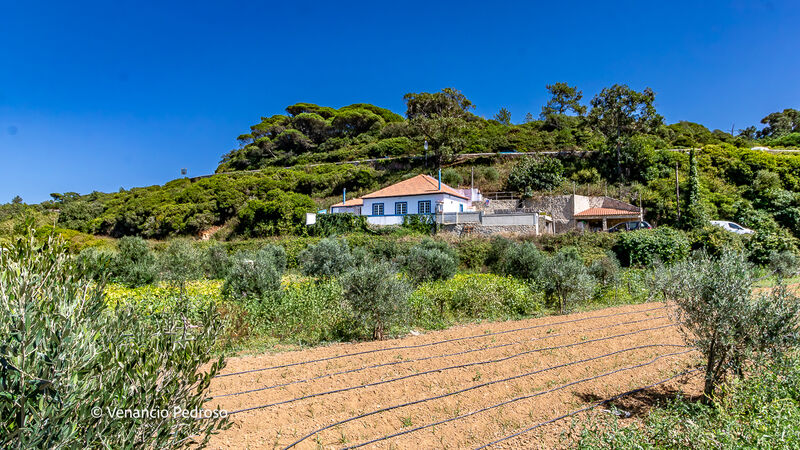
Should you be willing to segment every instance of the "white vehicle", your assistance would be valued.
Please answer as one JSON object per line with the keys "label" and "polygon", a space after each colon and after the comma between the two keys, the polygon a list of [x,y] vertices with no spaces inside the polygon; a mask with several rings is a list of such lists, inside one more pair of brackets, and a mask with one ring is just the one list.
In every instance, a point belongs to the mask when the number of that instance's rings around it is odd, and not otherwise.
{"label": "white vehicle", "polygon": [[738,234],[752,234],[755,232],[752,230],[744,227],[734,222],[726,221],[712,220],[710,224],[721,227],[731,232]]}

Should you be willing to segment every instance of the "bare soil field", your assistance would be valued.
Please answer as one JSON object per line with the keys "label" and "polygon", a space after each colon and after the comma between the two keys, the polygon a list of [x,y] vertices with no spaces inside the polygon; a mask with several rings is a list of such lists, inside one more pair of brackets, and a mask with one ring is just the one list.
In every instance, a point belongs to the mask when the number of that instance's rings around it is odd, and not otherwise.
{"label": "bare soil field", "polygon": [[[211,448],[342,448],[362,446],[366,448],[478,448],[491,443],[491,448],[551,448],[565,445],[562,436],[574,419],[610,408],[600,401],[640,388],[647,388],[613,401],[616,406],[630,412],[634,421],[657,399],[680,392],[696,396],[701,390],[702,375],[698,372],[686,373],[698,363],[698,354],[685,346],[663,303],[649,303],[568,315],[518,321],[476,324],[392,340],[327,346],[306,350],[229,359],[223,375],[214,380],[208,408],[219,407],[229,411],[234,426],[211,439]],[[544,423],[594,405],[598,408],[548,423]]]}

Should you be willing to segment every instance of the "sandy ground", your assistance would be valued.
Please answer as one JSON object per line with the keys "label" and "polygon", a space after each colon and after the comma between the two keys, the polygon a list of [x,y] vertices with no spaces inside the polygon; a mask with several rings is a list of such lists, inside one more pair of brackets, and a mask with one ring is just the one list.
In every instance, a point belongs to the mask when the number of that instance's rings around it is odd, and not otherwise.
{"label": "sandy ground", "polygon": [[[253,371],[214,379],[209,407],[220,407],[230,412],[233,426],[211,440],[211,448],[282,448],[323,427],[363,414],[367,415],[331,427],[301,441],[296,448],[344,448],[396,433],[407,433],[369,444],[367,448],[475,448],[603,399],[662,380],[691,368],[697,362],[698,354],[686,351],[677,328],[671,323],[662,304],[650,303],[568,315],[510,322],[475,324],[388,341],[333,345],[308,350],[229,359],[224,374]],[[631,421],[645,412],[654,400],[682,392],[695,396],[701,389],[701,376],[694,372],[614,403],[632,414]],[[550,448],[564,446],[563,435],[573,421],[569,418],[542,427],[496,445],[491,448]],[[571,383],[568,387],[538,394]],[[507,400],[505,405],[489,408]]]}

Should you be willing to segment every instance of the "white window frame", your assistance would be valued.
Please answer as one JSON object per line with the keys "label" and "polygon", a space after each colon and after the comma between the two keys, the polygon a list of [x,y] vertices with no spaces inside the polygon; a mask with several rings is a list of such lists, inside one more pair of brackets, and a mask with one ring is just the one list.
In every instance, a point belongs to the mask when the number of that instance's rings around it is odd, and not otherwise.
{"label": "white window frame", "polygon": [[372,206],[372,215],[375,216],[383,216],[384,214],[384,203],[380,202],[382,203],[373,203]]}
{"label": "white window frame", "polygon": [[[429,214],[431,213],[432,201],[430,200],[421,200],[423,201],[418,201],[418,213],[421,214]],[[427,206],[427,208],[423,208],[423,205]],[[423,210],[426,209],[428,210]]]}
{"label": "white window frame", "polygon": [[400,202],[395,202],[395,215],[404,215],[408,214],[408,202],[404,201]]}

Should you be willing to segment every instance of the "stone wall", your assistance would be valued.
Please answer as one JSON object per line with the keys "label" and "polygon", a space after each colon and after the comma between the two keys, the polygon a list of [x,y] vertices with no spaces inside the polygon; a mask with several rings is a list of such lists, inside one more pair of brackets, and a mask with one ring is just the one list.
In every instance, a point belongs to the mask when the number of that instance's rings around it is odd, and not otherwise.
{"label": "stone wall", "polygon": [[[536,227],[532,225],[516,225],[494,226],[483,226],[475,224],[458,224],[456,225],[443,225],[439,232],[453,234],[459,236],[490,236],[499,234],[510,235],[536,235]],[[468,229],[465,231],[465,226]]]}

